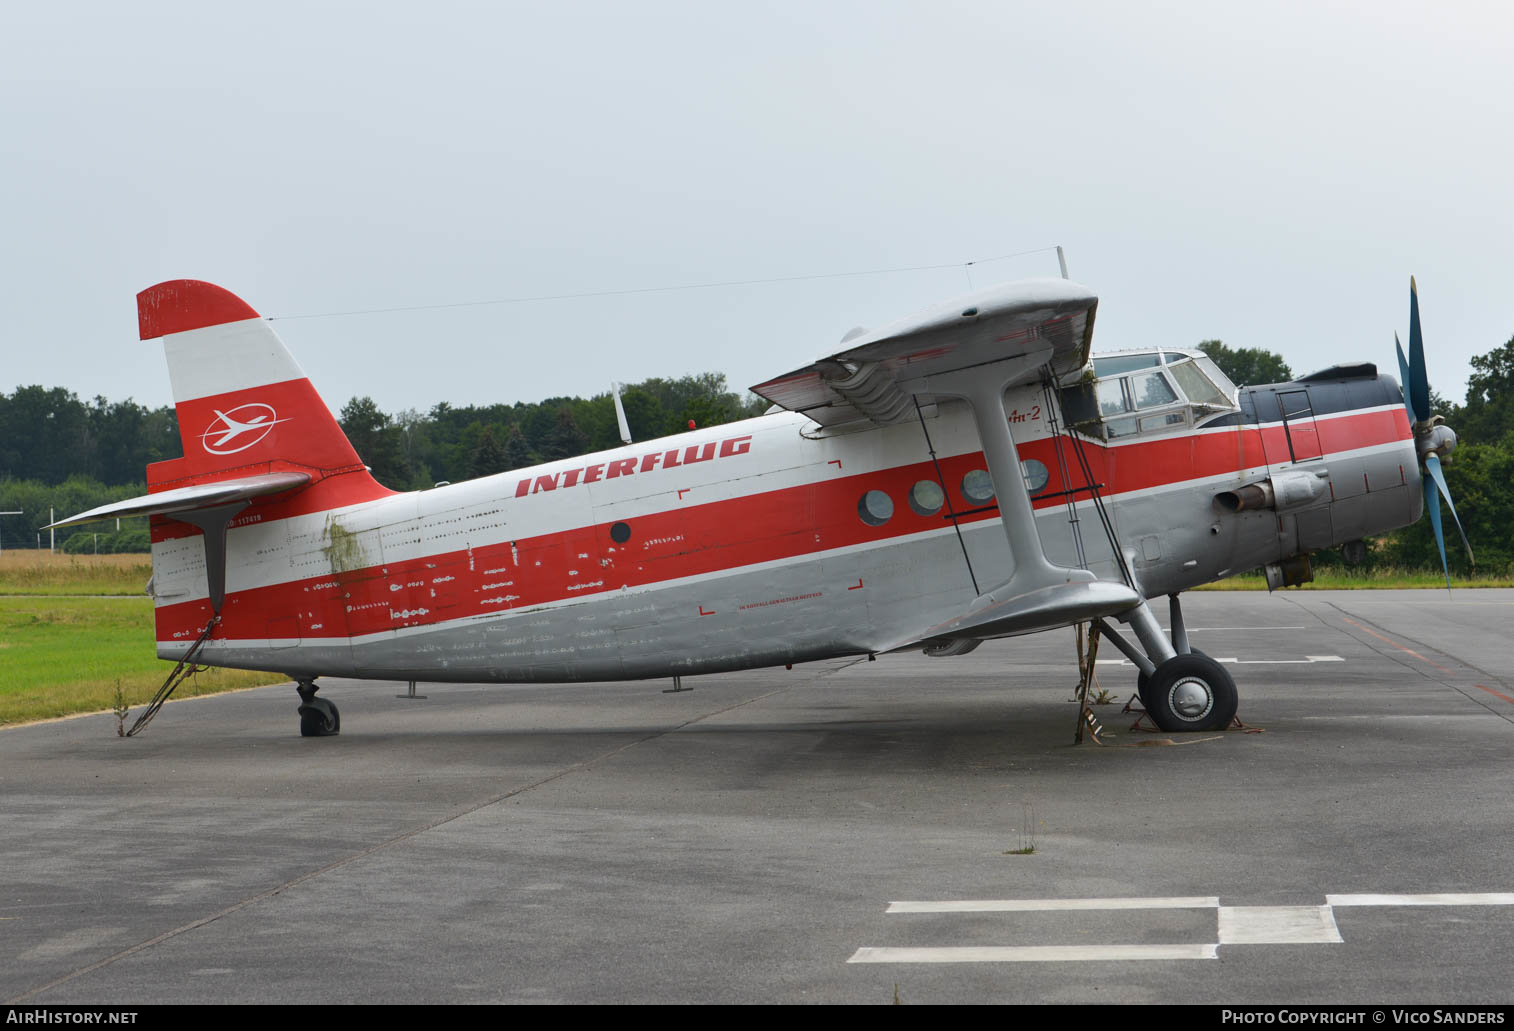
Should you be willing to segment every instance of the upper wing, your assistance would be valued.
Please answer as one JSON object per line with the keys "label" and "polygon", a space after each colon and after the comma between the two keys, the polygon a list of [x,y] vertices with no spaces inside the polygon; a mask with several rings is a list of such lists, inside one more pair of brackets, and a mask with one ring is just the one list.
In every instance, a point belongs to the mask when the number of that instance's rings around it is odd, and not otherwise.
{"label": "upper wing", "polygon": [[1061,279],[1042,279],[1005,284],[971,293],[847,340],[847,349],[750,388],[761,397],[827,426],[864,419],[885,425],[911,416],[910,394],[929,393],[928,377],[1011,359],[1038,348],[1051,347],[1049,362],[1057,377],[1078,369],[1087,363],[1098,296],[1085,286]]}

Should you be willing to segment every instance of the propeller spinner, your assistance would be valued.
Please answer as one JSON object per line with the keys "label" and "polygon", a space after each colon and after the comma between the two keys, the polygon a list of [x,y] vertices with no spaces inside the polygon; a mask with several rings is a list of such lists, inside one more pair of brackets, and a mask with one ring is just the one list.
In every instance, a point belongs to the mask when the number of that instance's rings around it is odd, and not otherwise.
{"label": "propeller spinner", "polygon": [[1422,478],[1422,486],[1448,587],[1450,582],[1440,509],[1440,497],[1444,496],[1470,560],[1476,561],[1458,517],[1439,461],[1456,447],[1457,437],[1439,415],[1432,415],[1415,280],[1411,275],[1410,322],[1410,345],[1408,359],[1395,332],[1395,340],[1405,402],[1415,436],[1417,450],[1424,464],[1426,476]]}

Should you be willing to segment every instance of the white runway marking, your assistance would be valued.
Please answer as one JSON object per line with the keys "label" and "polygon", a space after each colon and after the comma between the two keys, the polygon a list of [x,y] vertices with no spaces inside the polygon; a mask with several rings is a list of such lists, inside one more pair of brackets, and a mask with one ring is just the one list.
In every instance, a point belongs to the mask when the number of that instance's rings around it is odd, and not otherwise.
{"label": "white runway marking", "polygon": [[[1304,626],[1252,626],[1248,627],[1185,627],[1187,633],[1201,632],[1238,631],[1252,632],[1257,631],[1292,631],[1310,629]],[[1170,627],[1163,627],[1164,632],[1170,636]]]}
{"label": "white runway marking", "polygon": [[[1296,659],[1241,660],[1236,657],[1216,657],[1215,661],[1222,663],[1247,665],[1254,664],[1309,664],[1346,661],[1341,657],[1334,655],[1314,655]],[[1127,659],[1096,659],[1096,665],[1113,665],[1132,666]]]}
{"label": "white runway marking", "polygon": [[1044,946],[1007,946],[860,948],[848,959],[847,963],[924,963],[1106,961],[1217,959],[1217,945],[1200,945],[1171,944],[1166,945]]}
{"label": "white runway marking", "polygon": [[1088,910],[1218,908],[1219,902],[1216,897],[1127,897],[1123,898],[983,900],[929,901],[895,901],[889,903],[886,913],[1014,912]]}
{"label": "white runway marking", "polygon": [[1063,962],[1216,959],[1218,946],[1344,943],[1333,913],[1334,907],[1457,906],[1514,906],[1514,892],[1506,893],[1382,894],[1326,895],[1325,906],[1223,906],[1216,897],[1126,897],[1122,898],[890,901],[885,912],[947,915],[964,913],[1186,909],[1216,909],[1216,942],[1208,943],[1144,945],[859,947],[847,963]]}
{"label": "white runway marking", "polygon": [[1483,906],[1514,905],[1514,893],[1466,893],[1462,894],[1358,894],[1326,895],[1328,905],[1339,907],[1384,906]]}
{"label": "white runway marking", "polygon": [[1342,943],[1341,937],[1330,906],[1312,906],[1219,907],[1218,912],[1219,944],[1273,944]]}

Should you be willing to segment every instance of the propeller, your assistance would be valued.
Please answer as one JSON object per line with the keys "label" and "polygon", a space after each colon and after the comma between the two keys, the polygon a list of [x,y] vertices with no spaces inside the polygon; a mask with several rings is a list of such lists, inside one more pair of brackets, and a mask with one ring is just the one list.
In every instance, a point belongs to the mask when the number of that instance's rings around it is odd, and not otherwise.
{"label": "propeller", "polygon": [[1454,450],[1457,440],[1454,431],[1443,424],[1443,418],[1431,414],[1428,381],[1420,322],[1416,283],[1411,275],[1410,320],[1410,343],[1408,359],[1395,331],[1395,341],[1406,407],[1416,440],[1416,447],[1424,463],[1426,475],[1421,482],[1448,588],[1450,584],[1439,498],[1444,497],[1469,558],[1475,565],[1475,556],[1458,517],[1441,465],[1441,458]]}

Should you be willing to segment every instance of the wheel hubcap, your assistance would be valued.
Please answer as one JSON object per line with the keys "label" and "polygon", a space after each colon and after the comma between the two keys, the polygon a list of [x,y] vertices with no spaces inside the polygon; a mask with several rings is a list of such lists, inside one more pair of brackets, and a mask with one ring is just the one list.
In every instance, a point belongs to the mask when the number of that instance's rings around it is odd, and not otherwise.
{"label": "wheel hubcap", "polygon": [[1191,721],[1200,719],[1208,713],[1213,704],[1212,692],[1204,681],[1194,678],[1185,678],[1174,685],[1169,694],[1172,711],[1181,718]]}

